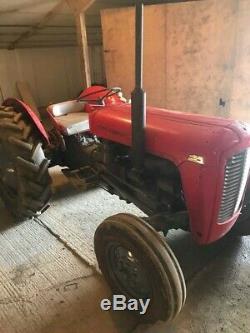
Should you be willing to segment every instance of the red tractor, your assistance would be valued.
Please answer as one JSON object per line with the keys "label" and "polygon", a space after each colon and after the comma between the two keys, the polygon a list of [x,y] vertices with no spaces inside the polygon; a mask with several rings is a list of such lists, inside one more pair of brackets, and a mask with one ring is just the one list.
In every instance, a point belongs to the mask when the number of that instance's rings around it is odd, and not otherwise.
{"label": "red tractor", "polygon": [[136,1],[136,87],[132,94],[132,105],[123,98],[121,91],[117,88],[110,89],[98,86],[87,88],[77,99],[49,106],[46,117],[42,122],[28,105],[16,99],[7,99],[0,108],[0,185],[2,198],[10,212],[19,219],[30,218],[39,214],[49,207],[48,203],[51,196],[51,180],[49,174],[49,168],[56,165],[62,166],[64,174],[76,183],[86,188],[100,184],[110,193],[118,195],[120,199],[133,203],[145,213],[146,218],[141,218],[128,214],[119,214],[108,218],[97,228],[95,236],[95,250],[100,269],[114,292],[135,299],[152,299],[144,317],[146,321],[171,320],[176,316],[184,305],[186,294],[185,280],[177,260],[163,237],[171,229],[182,229],[190,232],[197,244],[209,244],[225,236],[230,230],[239,235],[250,235],[250,189],[248,185],[250,162],[250,128],[244,123],[232,120],[170,111],[153,107],[146,107],[145,94],[142,88],[142,65],[143,1]]}

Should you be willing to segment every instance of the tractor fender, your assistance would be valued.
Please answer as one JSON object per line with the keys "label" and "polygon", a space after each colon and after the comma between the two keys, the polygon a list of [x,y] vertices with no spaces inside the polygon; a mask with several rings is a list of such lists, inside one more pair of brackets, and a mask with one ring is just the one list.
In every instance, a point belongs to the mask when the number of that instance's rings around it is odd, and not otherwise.
{"label": "tractor fender", "polygon": [[27,114],[31,121],[35,126],[39,132],[44,141],[48,144],[50,143],[48,134],[47,133],[42,123],[36,114],[30,107],[30,106],[26,104],[22,101],[18,99],[14,98],[8,98],[3,102],[3,106],[10,106],[12,107],[19,112]]}

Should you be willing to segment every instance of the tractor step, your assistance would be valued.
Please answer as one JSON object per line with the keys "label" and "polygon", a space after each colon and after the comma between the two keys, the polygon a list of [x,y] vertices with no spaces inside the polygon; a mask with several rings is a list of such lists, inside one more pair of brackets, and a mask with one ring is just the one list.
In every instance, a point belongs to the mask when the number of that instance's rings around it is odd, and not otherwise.
{"label": "tractor step", "polygon": [[89,167],[84,167],[75,170],[71,170],[67,168],[66,169],[62,169],[63,174],[67,177],[71,184],[75,187],[82,190],[86,190],[93,187],[97,186],[98,182],[98,175],[95,171],[95,170]]}

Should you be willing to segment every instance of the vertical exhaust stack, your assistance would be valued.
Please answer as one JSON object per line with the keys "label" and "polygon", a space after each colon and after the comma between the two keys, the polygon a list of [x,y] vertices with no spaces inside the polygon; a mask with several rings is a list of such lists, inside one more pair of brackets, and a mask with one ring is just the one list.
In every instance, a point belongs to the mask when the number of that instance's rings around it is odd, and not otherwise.
{"label": "vertical exhaust stack", "polygon": [[142,0],[136,0],[136,13],[135,17],[136,23],[135,53],[135,87],[133,91],[131,96],[132,102],[131,110],[132,114],[131,116],[132,122],[132,159],[134,167],[137,171],[142,170],[144,164],[145,142],[146,113],[146,94],[143,89],[143,42],[144,20],[144,5]]}
{"label": "vertical exhaust stack", "polygon": [[143,168],[144,164],[145,144],[146,113],[146,94],[143,89],[143,45],[144,33],[143,35],[144,27],[144,5],[151,4],[174,3],[183,3],[193,1],[204,1],[202,0],[135,0],[136,10],[135,20],[136,20],[135,56],[135,87],[131,95],[132,104],[131,108],[132,130],[132,160],[135,171],[140,172]]}

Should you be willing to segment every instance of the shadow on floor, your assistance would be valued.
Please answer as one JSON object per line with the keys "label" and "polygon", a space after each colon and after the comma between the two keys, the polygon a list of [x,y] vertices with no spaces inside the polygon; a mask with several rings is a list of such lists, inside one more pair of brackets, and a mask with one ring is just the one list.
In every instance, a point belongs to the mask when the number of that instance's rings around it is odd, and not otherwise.
{"label": "shadow on floor", "polygon": [[166,239],[168,243],[174,252],[180,264],[187,282],[206,266],[207,266],[210,261],[214,260],[215,257],[225,251],[230,255],[234,256],[240,248],[241,241],[241,237],[235,237],[229,234],[216,242],[209,245],[201,246],[194,242],[190,233],[179,230],[177,231],[170,231]]}

